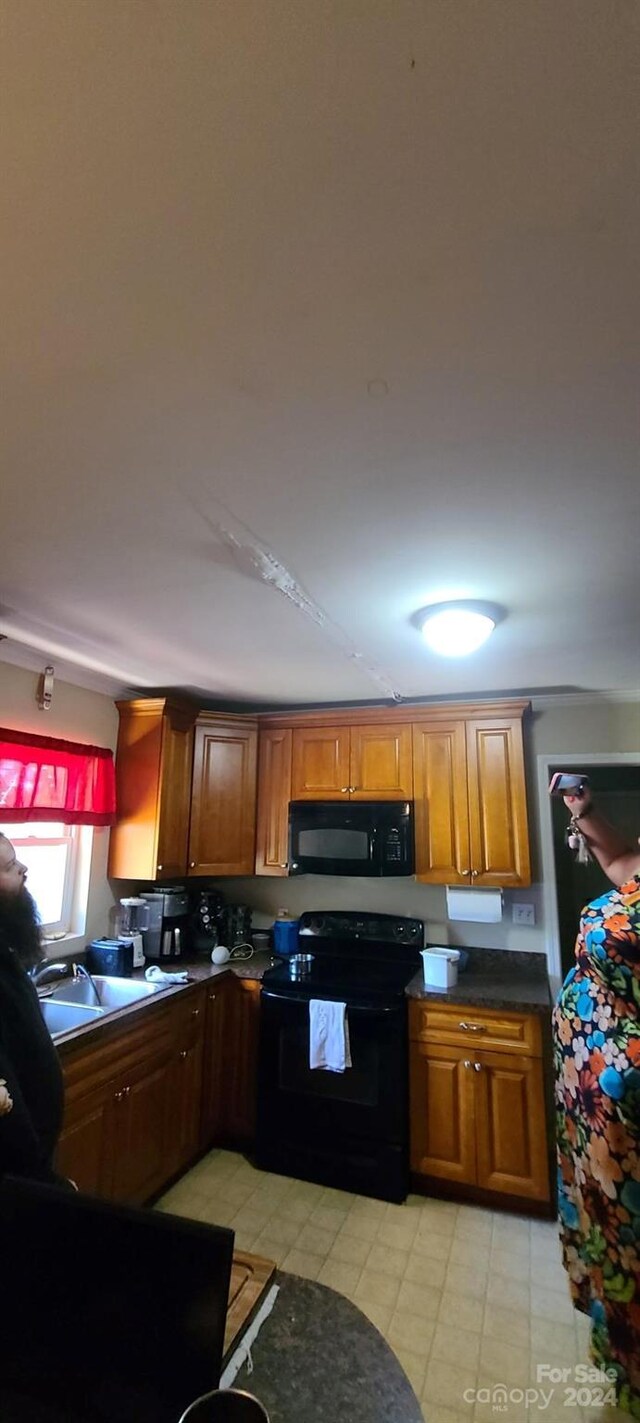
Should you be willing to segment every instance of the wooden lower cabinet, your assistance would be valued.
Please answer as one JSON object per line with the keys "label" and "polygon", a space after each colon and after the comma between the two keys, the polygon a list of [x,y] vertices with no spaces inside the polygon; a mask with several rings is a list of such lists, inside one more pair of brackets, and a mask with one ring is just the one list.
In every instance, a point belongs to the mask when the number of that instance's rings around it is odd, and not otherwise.
{"label": "wooden lower cabinet", "polygon": [[210,986],[207,1004],[207,1040],[203,1081],[203,1100],[201,1145],[205,1147],[217,1139],[241,1146],[251,1142],[255,1133],[260,1000],[261,985],[259,981],[229,975]]}
{"label": "wooden lower cabinet", "polygon": [[[426,1009],[421,1003],[410,1004],[410,1159],[412,1172],[425,1180],[448,1182],[489,1193],[540,1202],[550,1201],[550,1188],[543,1056],[527,1056],[521,1049],[491,1052],[464,1038],[474,1011],[468,1007]],[[505,1033],[511,1028],[515,1042],[539,1044],[539,1022],[531,1015],[484,1013],[490,1031],[492,1017]],[[434,1041],[435,1027],[430,1025],[431,1016],[438,1025],[443,1041]]]}
{"label": "wooden lower cabinet", "polygon": [[65,1044],[61,1052],[65,1083],[65,1115],[56,1158],[56,1169],[75,1181],[79,1189],[111,1199],[141,1205],[190,1164],[200,1152],[219,1140],[246,1146],[254,1135],[260,995],[261,983],[229,974],[176,995],[162,1005],[145,1005],[125,1023],[111,1025],[112,1031],[99,1034],[83,1049],[81,1039]]}
{"label": "wooden lower cabinet", "polygon": [[107,1119],[105,1194],[117,1201],[140,1204],[161,1187],[167,1175],[168,1139],[167,1101],[172,1089],[173,1062],[171,1057],[164,1051],[123,1076],[113,1096],[113,1105]]}

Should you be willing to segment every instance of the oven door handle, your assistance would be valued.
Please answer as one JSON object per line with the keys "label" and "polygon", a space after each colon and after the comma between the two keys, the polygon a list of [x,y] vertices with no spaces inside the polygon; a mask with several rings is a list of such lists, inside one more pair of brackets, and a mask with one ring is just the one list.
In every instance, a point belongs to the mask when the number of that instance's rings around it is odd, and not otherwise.
{"label": "oven door handle", "polygon": [[[346,1010],[348,1015],[354,1012],[381,1016],[399,1012],[399,1005],[364,1005],[347,1003]],[[311,999],[285,994],[279,994],[263,987],[261,997],[274,1001],[302,1005],[308,1005]]]}

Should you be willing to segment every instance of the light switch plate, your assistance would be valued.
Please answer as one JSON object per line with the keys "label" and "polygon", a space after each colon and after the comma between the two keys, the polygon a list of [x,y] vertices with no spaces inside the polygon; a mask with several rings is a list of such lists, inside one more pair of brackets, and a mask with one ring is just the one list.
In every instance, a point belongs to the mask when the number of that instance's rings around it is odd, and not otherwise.
{"label": "light switch plate", "polygon": [[530,926],[535,926],[535,907],[533,903],[514,903],[512,907],[512,916],[514,924]]}

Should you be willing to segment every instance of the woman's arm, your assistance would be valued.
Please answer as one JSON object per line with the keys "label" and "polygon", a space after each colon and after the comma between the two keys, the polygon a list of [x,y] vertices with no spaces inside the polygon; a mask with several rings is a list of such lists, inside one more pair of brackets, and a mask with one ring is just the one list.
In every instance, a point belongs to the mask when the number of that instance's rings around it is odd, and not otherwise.
{"label": "woman's arm", "polygon": [[612,882],[617,885],[623,884],[634,875],[640,872],[640,849],[636,848],[602,816],[597,812],[591,800],[591,793],[588,787],[582,796],[565,796],[564,801],[573,816],[577,818],[579,829],[586,841],[589,849]]}

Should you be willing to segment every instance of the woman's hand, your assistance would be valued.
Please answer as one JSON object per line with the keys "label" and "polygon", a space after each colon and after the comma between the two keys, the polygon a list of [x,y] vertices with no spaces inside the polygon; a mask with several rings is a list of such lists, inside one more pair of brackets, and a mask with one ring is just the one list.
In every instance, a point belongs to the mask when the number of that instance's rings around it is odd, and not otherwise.
{"label": "woman's hand", "polygon": [[565,804],[571,813],[572,817],[580,817],[591,807],[591,794],[590,790],[587,786],[581,795],[565,796],[563,798]]}

